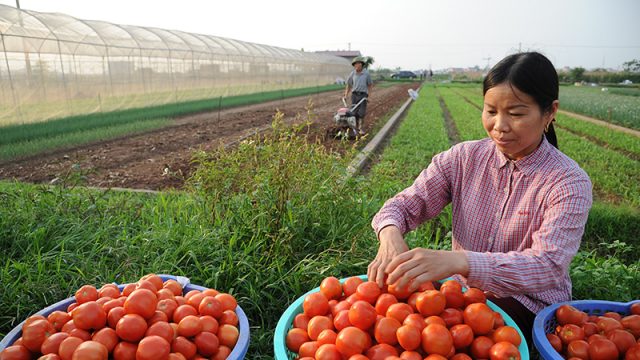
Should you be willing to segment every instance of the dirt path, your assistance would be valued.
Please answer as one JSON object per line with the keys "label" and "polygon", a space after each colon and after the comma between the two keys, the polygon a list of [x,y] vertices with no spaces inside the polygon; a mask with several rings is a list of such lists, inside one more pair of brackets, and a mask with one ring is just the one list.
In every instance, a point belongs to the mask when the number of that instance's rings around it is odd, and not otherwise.
{"label": "dirt path", "polygon": [[571,112],[564,110],[559,110],[558,112],[565,115],[581,120],[589,122],[603,126],[622,132],[636,136],[640,138],[640,131],[639,131],[624,127],[615,125],[608,122],[597,119],[583,115]]}
{"label": "dirt path", "polygon": [[[156,190],[182,187],[184,180],[192,172],[191,157],[193,152],[200,149],[206,150],[213,149],[268,127],[276,111],[282,111],[288,124],[307,120],[309,110],[313,123],[310,127],[311,138],[317,138],[329,149],[341,151],[339,142],[324,138],[326,129],[331,126],[333,113],[341,106],[341,90],[324,93],[223,110],[177,118],[171,126],[150,132],[43,154],[18,161],[5,163],[0,166],[0,179],[13,179],[34,183],[51,183],[75,173],[80,173],[87,178],[84,185],[102,187],[119,187]],[[374,88],[364,124],[365,131],[373,129],[379,121],[384,121],[389,112],[400,106],[407,98],[407,89],[418,87],[418,83],[381,88]]]}

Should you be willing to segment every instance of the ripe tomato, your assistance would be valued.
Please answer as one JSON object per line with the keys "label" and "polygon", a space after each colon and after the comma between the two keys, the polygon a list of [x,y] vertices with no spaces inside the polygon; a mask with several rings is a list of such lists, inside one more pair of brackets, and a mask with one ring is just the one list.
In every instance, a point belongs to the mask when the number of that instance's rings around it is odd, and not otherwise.
{"label": "ripe tomato", "polygon": [[640,343],[637,343],[637,344],[628,349],[625,355],[625,360],[640,360]]}
{"label": "ripe tomato", "polygon": [[168,321],[173,321],[173,319],[174,311],[177,309],[178,305],[175,299],[164,299],[157,302],[156,311],[162,311],[167,317]]}
{"label": "ripe tomato", "polygon": [[443,356],[447,356],[453,346],[453,339],[451,333],[445,326],[438,324],[430,324],[422,330],[421,339],[422,349],[429,354],[438,354]]}
{"label": "ripe tomato", "polygon": [[237,314],[232,310],[224,310],[223,314],[220,316],[219,321],[220,324],[229,324],[234,326],[238,326],[239,322],[239,320]]}
{"label": "ripe tomato", "polygon": [[380,360],[391,359],[395,356],[398,356],[398,350],[394,347],[390,345],[386,344],[378,344],[371,347],[366,351],[365,355],[371,360]]}
{"label": "ripe tomato", "polygon": [[299,349],[302,344],[309,341],[310,339],[306,331],[302,329],[296,328],[292,328],[287,334],[285,340],[286,345],[288,349],[297,353]]}
{"label": "ripe tomato", "polygon": [[222,306],[223,306],[223,310],[228,310],[235,311],[237,306],[237,302],[235,298],[231,295],[226,293],[220,293],[214,297],[221,302]]}
{"label": "ripe tomato", "polygon": [[628,349],[636,344],[635,337],[629,332],[625,330],[618,329],[614,329],[605,333],[605,336],[616,345],[620,354],[624,354]]}
{"label": "ripe tomato", "polygon": [[589,343],[589,360],[601,360],[618,359],[619,352],[615,344],[611,341],[607,339],[597,339]]}
{"label": "ripe tomato", "polygon": [[417,313],[413,313],[413,314],[408,315],[404,320],[402,324],[405,325],[410,325],[415,327],[422,331],[423,328],[426,327],[425,319],[421,315]]}
{"label": "ripe tomato", "polygon": [[571,341],[578,340],[583,340],[585,337],[583,328],[577,325],[573,324],[567,324],[562,327],[560,331],[559,336],[562,341],[563,345],[568,345]]}
{"label": "ripe tomato", "polygon": [[94,301],[89,301],[81,304],[73,310],[71,314],[74,323],[77,328],[85,330],[97,330],[103,328],[106,324],[107,316],[101,305],[100,305]]}
{"label": "ripe tomato", "polygon": [[328,317],[324,316],[314,316],[309,322],[307,330],[307,334],[311,340],[317,340],[318,336],[323,330],[330,329],[334,328],[332,320]]}
{"label": "ripe tomato", "polygon": [[520,345],[521,341],[521,337],[517,330],[513,327],[509,326],[503,326],[494,330],[492,336],[492,340],[496,343],[503,341],[509,342],[515,345],[516,347]]}
{"label": "ripe tomato", "polygon": [[69,313],[62,311],[53,311],[52,313],[48,315],[47,320],[52,324],[56,331],[60,331],[64,325],[65,324],[70,320],[71,320],[71,316]]}
{"label": "ripe tomato", "polygon": [[156,292],[156,295],[158,300],[171,299],[175,299],[175,296],[171,290],[169,289],[162,288]]}
{"label": "ripe tomato", "polygon": [[625,329],[634,335],[634,337],[639,338],[640,336],[640,315],[628,315],[621,319],[621,323],[624,329]]}
{"label": "ripe tomato", "polygon": [[205,296],[201,301],[198,307],[199,315],[207,315],[212,316],[215,318],[219,318],[222,314],[224,310],[222,304],[219,300],[214,297],[210,296]]}
{"label": "ripe tomato", "polygon": [[23,345],[32,352],[36,353],[40,352],[41,346],[46,339],[50,336],[56,332],[54,326],[45,319],[43,318],[32,321],[28,324],[23,326],[22,331],[22,345]]}
{"label": "ripe tomato", "polygon": [[129,283],[131,284],[126,284],[122,291],[122,296],[128,297],[136,288],[136,283]]}
{"label": "ripe tomato", "polygon": [[84,340],[72,336],[70,336],[61,342],[58,349],[58,353],[62,360],[71,360],[74,353],[76,349]]}
{"label": "ripe tomato", "polygon": [[231,352],[231,350],[229,347],[222,345],[220,345],[220,346],[217,353],[210,359],[213,360],[226,360],[229,356]]}
{"label": "ripe tomato", "polygon": [[440,316],[444,321],[447,327],[449,328],[453,326],[458,324],[462,324],[464,321],[463,314],[461,310],[454,308],[445,308],[440,315]]}
{"label": "ripe tomato", "polygon": [[0,354],[0,359],[13,360],[31,360],[31,353],[25,346],[21,345],[12,345],[4,349]]}
{"label": "ripe tomato", "polygon": [[417,349],[420,345],[421,341],[421,329],[418,328],[411,325],[402,325],[397,331],[396,335],[398,339],[398,342],[402,348],[408,351],[412,351]]}
{"label": "ripe tomato", "polygon": [[366,330],[373,326],[375,322],[377,314],[374,307],[369,303],[365,301],[359,300],[354,303],[349,310],[349,320],[351,324],[361,329]]}
{"label": "ripe tomato", "polygon": [[330,329],[324,329],[318,336],[317,341],[319,345],[326,344],[335,344],[335,342],[337,338],[337,334],[334,330]]}
{"label": "ripe tomato", "polygon": [[400,358],[404,360],[421,360],[423,359],[419,352],[412,351],[405,351],[400,354]]}
{"label": "ripe tomato", "polygon": [[314,355],[315,357],[315,352],[316,352],[320,345],[317,341],[308,341],[310,342],[303,343],[300,347],[298,354],[301,357],[310,357],[313,359]]}
{"label": "ripe tomato", "polygon": [[100,343],[104,345],[107,349],[110,354],[116,345],[119,341],[119,338],[114,329],[107,327],[105,327],[94,333],[92,337],[92,340]]}
{"label": "ripe tomato", "polygon": [[78,346],[73,353],[72,360],[108,360],[108,351],[106,347],[102,344],[98,342],[94,341],[85,341],[78,345]]}
{"label": "ripe tomato", "polygon": [[121,294],[120,289],[114,284],[104,284],[98,291],[98,297],[101,298],[105,297],[109,297],[113,299],[119,298]]}
{"label": "ripe tomato", "polygon": [[597,320],[596,324],[600,333],[604,334],[612,330],[617,329],[623,329],[622,324],[618,321],[612,318],[600,316]]}
{"label": "ripe tomato", "polygon": [[131,343],[124,341],[118,343],[115,347],[113,351],[113,360],[135,360],[136,353],[137,349],[137,344]]}
{"label": "ripe tomato", "polygon": [[472,358],[468,355],[464,353],[457,353],[448,360],[472,360]]}
{"label": "ripe tomato", "polygon": [[193,315],[188,315],[181,320],[178,325],[178,335],[186,337],[192,337],[196,335],[201,332],[202,328],[198,317]]}
{"label": "ripe tomato", "polygon": [[356,289],[356,295],[359,300],[365,301],[373,305],[376,301],[378,297],[381,293],[381,289],[375,282],[371,281],[365,281],[359,285]]}
{"label": "ripe tomato", "polygon": [[397,303],[389,306],[386,315],[388,317],[392,317],[402,323],[406,317],[413,313],[414,313],[413,308],[409,305],[405,303]]}
{"label": "ripe tomato", "polygon": [[178,323],[185,317],[191,315],[198,315],[198,311],[194,307],[190,305],[185,304],[183,305],[179,305],[175,310],[172,317],[173,322]]}
{"label": "ripe tomato", "polygon": [[219,327],[217,335],[219,339],[221,345],[225,345],[231,349],[235,346],[239,336],[239,330],[235,326],[224,324]]}
{"label": "ripe tomato", "polygon": [[321,282],[320,287],[320,291],[328,300],[335,299],[339,299],[342,295],[342,286],[339,281],[336,277],[327,277]]}
{"label": "ripe tomato", "polygon": [[303,313],[299,313],[294,317],[293,324],[294,327],[306,330],[310,319],[307,315]]}
{"label": "ripe tomato", "polygon": [[435,315],[439,315],[445,308],[446,304],[446,296],[439,291],[435,290],[428,290],[419,294],[416,300],[416,308],[422,315],[426,317]]}
{"label": "ripe tomato", "polygon": [[168,318],[166,314],[160,310],[156,310],[154,314],[151,318],[147,319],[147,323],[149,327],[150,326],[155,323],[158,322],[168,322]]}
{"label": "ripe tomato", "polygon": [[138,347],[136,353],[136,360],[148,360],[167,359],[170,352],[170,345],[164,338],[157,336],[153,335],[151,336],[145,337],[139,342]]}
{"label": "ripe tomato", "polygon": [[114,328],[115,328],[117,323],[125,314],[124,308],[122,307],[117,307],[110,310],[107,316],[107,322],[109,327]]}
{"label": "ripe tomato", "polygon": [[574,357],[585,360],[589,360],[588,348],[589,350],[589,344],[584,340],[574,340],[567,345],[566,352],[567,357]]}
{"label": "ripe tomato", "polygon": [[432,316],[428,316],[428,317],[424,319],[425,327],[428,325],[433,324],[438,324],[446,327],[446,324],[444,320],[439,316],[434,315]]}
{"label": "ripe tomato", "polygon": [[470,351],[471,356],[475,359],[490,359],[490,348],[495,344],[489,337],[485,336],[478,336],[473,340],[471,344]]}
{"label": "ripe tomato", "polygon": [[147,322],[140,315],[136,314],[126,314],[117,322],[116,327],[116,332],[119,337],[123,340],[131,342],[136,342],[142,339],[147,329]]}
{"label": "ripe tomato", "polygon": [[555,313],[558,324],[563,325],[569,324],[573,324],[581,326],[587,321],[588,315],[584,312],[568,304],[563,304],[557,308]]}
{"label": "ripe tomato", "polygon": [[517,347],[513,344],[506,341],[496,343],[490,348],[489,352],[489,356],[491,360],[521,360],[521,355]]}
{"label": "ripe tomato", "polygon": [[155,285],[151,282],[147,280],[138,280],[140,281],[136,282],[136,286],[135,288],[136,290],[141,289],[145,289],[149,290],[155,294],[157,291],[158,290]]}
{"label": "ripe tomato", "polygon": [[188,339],[182,336],[177,336],[173,341],[171,345],[172,352],[180,353],[186,357],[184,358],[190,359],[194,357],[197,352],[197,346],[192,342]]}
{"label": "ripe tomato", "polygon": [[463,295],[465,303],[465,307],[471,304],[476,303],[486,303],[486,296],[482,290],[475,288],[468,288],[467,291],[463,293]]}
{"label": "ripe tomato", "polygon": [[469,325],[465,324],[459,324],[451,327],[450,330],[453,340],[453,346],[457,349],[463,349],[469,346],[473,342],[474,338],[473,330]]}
{"label": "ripe tomato", "polygon": [[348,357],[357,354],[361,354],[366,348],[371,341],[367,333],[359,328],[352,326],[345,328],[338,333],[336,340],[336,348],[343,356]]}
{"label": "ripe tomato", "polygon": [[402,326],[400,322],[394,318],[385,317],[376,322],[374,329],[374,336],[378,343],[385,344],[394,345],[398,343],[397,330]]}
{"label": "ripe tomato", "polygon": [[219,339],[215,334],[207,332],[202,332],[195,336],[195,343],[199,354],[204,356],[209,357],[213,355],[218,351],[219,347]]}
{"label": "ripe tomato", "polygon": [[352,326],[354,325],[350,323],[349,316],[349,310],[342,310],[334,316],[333,322],[334,326],[337,331],[340,331],[347,327]]}
{"label": "ripe tomato", "polygon": [[170,289],[174,296],[177,296],[182,295],[183,291],[182,287],[176,280],[170,279],[164,282],[162,287],[165,289]]}
{"label": "ripe tomato", "polygon": [[76,301],[78,304],[82,304],[91,301],[96,301],[98,298],[98,292],[96,288],[94,286],[90,285],[85,285],[81,287],[75,292],[75,297]]}
{"label": "ripe tomato", "polygon": [[388,293],[395,296],[397,299],[404,300],[408,298],[412,293],[409,289],[409,284],[407,284],[403,287],[399,288],[397,281],[396,283],[389,285],[388,284],[387,291]]}
{"label": "ripe tomato", "polygon": [[155,313],[158,301],[156,295],[150,290],[141,288],[133,291],[127,298],[124,304],[125,313],[130,314],[137,314],[141,316],[145,319],[151,318]]}
{"label": "ripe tomato", "polygon": [[313,293],[306,296],[303,302],[303,310],[305,314],[311,318],[315,316],[322,315],[326,315],[329,311],[329,307],[328,300],[322,293],[316,292],[318,293]]}
{"label": "ripe tomato", "polygon": [[218,321],[214,318],[211,316],[205,315],[200,317],[200,322],[202,326],[202,331],[205,332],[210,332],[216,334],[220,325]]}
{"label": "ripe tomato", "polygon": [[561,353],[562,349],[562,342],[560,338],[557,335],[553,334],[546,334],[547,339],[553,348],[559,353]]}
{"label": "ripe tomato", "polygon": [[472,303],[465,308],[463,312],[464,323],[469,325],[473,329],[475,336],[487,334],[493,329],[495,319],[493,315],[493,310],[485,304],[480,302],[481,303]]}
{"label": "ripe tomato", "polygon": [[168,322],[160,321],[149,326],[144,335],[145,337],[155,335],[162,337],[170,343],[172,342],[175,336],[173,328],[169,324]]}
{"label": "ripe tomato", "polygon": [[147,274],[140,279],[141,281],[144,280],[151,282],[154,286],[156,290],[157,291],[163,288],[163,280],[158,275],[154,274]]}
{"label": "ripe tomato", "polygon": [[375,309],[378,315],[385,315],[387,311],[389,306],[398,302],[397,298],[393,295],[388,293],[384,293],[379,296],[376,301],[375,305]]}
{"label": "ripe tomato", "polygon": [[630,307],[630,311],[632,315],[640,315],[640,301],[636,302],[634,302]]}
{"label": "ripe tomato", "polygon": [[338,350],[337,351],[336,345],[332,344],[324,344],[319,347],[315,354],[315,360],[340,360],[343,358]]}
{"label": "ripe tomato", "polygon": [[355,294],[359,285],[364,282],[361,278],[355,276],[353,277],[347,278],[344,282],[342,286],[344,294],[347,297],[352,295]]}
{"label": "ripe tomato", "polygon": [[465,302],[464,296],[460,288],[455,286],[450,286],[446,287],[442,286],[440,290],[441,293],[445,296],[446,300],[446,307],[448,308],[463,309]]}

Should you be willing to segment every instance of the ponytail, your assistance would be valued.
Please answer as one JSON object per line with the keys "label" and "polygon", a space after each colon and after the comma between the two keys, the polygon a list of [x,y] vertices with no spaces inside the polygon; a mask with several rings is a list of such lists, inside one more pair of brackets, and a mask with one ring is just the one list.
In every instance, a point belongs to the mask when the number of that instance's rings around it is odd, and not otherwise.
{"label": "ponytail", "polygon": [[549,142],[550,143],[556,148],[559,149],[557,141],[557,139],[553,124],[553,120],[549,125],[547,129],[545,131],[545,136]]}

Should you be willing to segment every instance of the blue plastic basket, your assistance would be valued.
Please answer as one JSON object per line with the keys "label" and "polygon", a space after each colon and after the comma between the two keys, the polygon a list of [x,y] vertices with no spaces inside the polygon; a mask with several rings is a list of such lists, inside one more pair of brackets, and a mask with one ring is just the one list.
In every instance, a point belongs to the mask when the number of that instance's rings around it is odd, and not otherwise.
{"label": "blue plastic basket", "polygon": [[[286,346],[286,336],[288,332],[293,326],[293,321],[296,315],[302,312],[302,305],[306,296],[312,293],[319,292],[321,288],[317,287],[298,298],[288,307],[280,318],[277,324],[274,336],[274,352],[276,360],[290,360],[296,358],[296,354],[290,351]],[[487,300],[487,305],[493,310],[501,314],[504,320],[506,325],[514,327],[520,335],[522,341],[518,348],[521,355],[521,360],[529,360],[529,352],[527,343],[523,334],[513,319],[495,304]],[[359,277],[366,281],[367,275],[361,275]],[[344,278],[339,281],[342,283],[348,278]]]}
{"label": "blue plastic basket", "polygon": [[557,324],[555,316],[555,312],[558,307],[564,304],[568,304],[591,315],[601,315],[607,312],[616,312],[622,315],[626,315],[630,314],[630,308],[633,303],[640,302],[640,300],[624,303],[596,300],[579,300],[554,304],[547,307],[540,311],[535,317],[533,331],[533,340],[535,347],[538,351],[543,359],[548,360],[563,360],[563,358],[551,345],[546,337],[546,333],[553,333]]}
{"label": "blue plastic basket", "polygon": [[[244,359],[248,349],[250,336],[249,329],[249,324],[246,315],[240,306],[237,306],[236,311],[239,322],[239,336],[236,344],[229,356],[228,359]],[[164,281],[171,279],[178,281],[183,287],[185,293],[192,290],[198,290],[202,291],[208,288],[197,285],[191,284],[188,278],[184,277],[162,274],[158,274]],[[6,335],[0,342],[0,351],[13,344],[16,340],[22,336],[22,331],[23,321]],[[35,315],[42,315],[46,317],[51,313],[57,310],[66,311],[69,305],[75,302],[75,297],[71,297],[54,304],[36,313]],[[117,285],[122,290],[125,285]]]}

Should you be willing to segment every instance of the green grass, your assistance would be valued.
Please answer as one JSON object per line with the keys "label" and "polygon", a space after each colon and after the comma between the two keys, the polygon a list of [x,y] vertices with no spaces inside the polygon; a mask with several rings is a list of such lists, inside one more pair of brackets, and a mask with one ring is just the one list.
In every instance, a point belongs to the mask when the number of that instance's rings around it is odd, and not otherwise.
{"label": "green grass", "polygon": [[562,108],[574,112],[590,116],[619,125],[635,129],[640,131],[640,98],[637,96],[622,95],[615,91],[601,91],[601,87],[586,87],[564,86],[560,90],[560,102]]}

